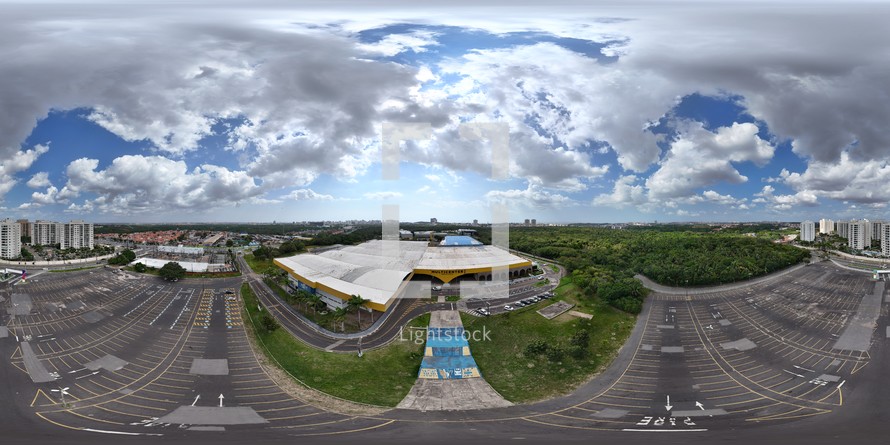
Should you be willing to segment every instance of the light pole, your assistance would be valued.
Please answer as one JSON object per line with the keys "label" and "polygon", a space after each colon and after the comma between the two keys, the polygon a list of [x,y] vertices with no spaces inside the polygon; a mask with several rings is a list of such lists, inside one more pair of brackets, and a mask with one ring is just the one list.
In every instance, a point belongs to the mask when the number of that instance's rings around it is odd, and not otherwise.
{"label": "light pole", "polygon": [[58,392],[60,395],[63,406],[63,407],[67,408],[68,406],[66,401],[65,400],[65,395],[70,395],[67,391],[71,388],[69,387],[64,387],[66,388],[52,389],[51,392]]}

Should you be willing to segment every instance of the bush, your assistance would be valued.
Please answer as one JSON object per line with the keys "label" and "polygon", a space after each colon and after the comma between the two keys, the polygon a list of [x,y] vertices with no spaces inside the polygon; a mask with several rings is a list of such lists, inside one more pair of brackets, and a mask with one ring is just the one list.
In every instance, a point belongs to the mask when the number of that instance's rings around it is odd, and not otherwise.
{"label": "bush", "polygon": [[584,359],[587,355],[587,350],[585,347],[581,347],[577,345],[571,345],[567,350],[569,356],[575,359]]}
{"label": "bush", "polygon": [[551,347],[546,350],[545,355],[549,362],[553,363],[561,361],[564,357],[564,353],[563,349],[555,347]]}
{"label": "bush", "polygon": [[133,265],[134,271],[141,273],[144,273],[147,269],[146,265],[145,265],[141,263],[137,263]]}
{"label": "bush", "polygon": [[571,337],[570,341],[570,345],[575,346],[582,348],[588,348],[590,341],[590,333],[586,330],[580,330]]}
{"label": "bush", "polygon": [[527,357],[531,357],[539,355],[546,352],[549,348],[546,342],[542,340],[533,340],[531,343],[527,344],[525,348],[524,353]]}
{"label": "bush", "polygon": [[279,328],[280,326],[279,322],[274,317],[267,313],[264,313],[261,319],[261,324],[264,329],[269,332],[273,332]]}

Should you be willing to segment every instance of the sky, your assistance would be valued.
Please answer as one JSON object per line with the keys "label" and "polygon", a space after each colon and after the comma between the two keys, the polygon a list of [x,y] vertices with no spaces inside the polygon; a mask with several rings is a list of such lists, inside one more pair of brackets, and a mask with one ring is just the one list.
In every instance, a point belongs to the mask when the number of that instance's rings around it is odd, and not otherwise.
{"label": "sky", "polygon": [[[811,219],[890,218],[890,51],[884,27],[890,17],[890,5],[883,2],[484,2],[459,0],[447,2],[259,1],[74,2],[61,0],[0,3],[0,217],[105,222],[303,221],[381,219],[383,205],[397,205],[402,221],[492,221],[492,206],[505,205],[513,222],[535,217],[540,222],[793,221]],[[388,174],[382,143],[384,122],[399,133],[397,175]],[[479,134],[478,128],[499,129],[499,134]]]}

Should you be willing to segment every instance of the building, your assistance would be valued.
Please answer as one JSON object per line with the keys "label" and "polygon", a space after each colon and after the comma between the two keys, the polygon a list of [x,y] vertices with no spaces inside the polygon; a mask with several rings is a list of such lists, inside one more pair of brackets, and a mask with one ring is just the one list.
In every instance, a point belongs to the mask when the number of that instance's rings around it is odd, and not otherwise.
{"label": "building", "polygon": [[837,221],[835,224],[837,235],[843,238],[849,238],[849,233],[850,221]]}
{"label": "building", "polygon": [[478,226],[478,219],[474,219],[472,223],[474,226]]}
{"label": "building", "polygon": [[430,281],[435,279],[447,284],[458,279],[479,282],[510,279],[528,276],[532,267],[531,262],[494,246],[483,245],[468,237],[446,237],[443,245],[432,246],[422,241],[399,241],[395,250],[380,239],[353,246],[345,246],[316,253],[308,253],[274,260],[276,265],[289,273],[289,288],[315,294],[330,307],[343,307],[354,294],[370,301],[365,306],[373,310],[386,311],[399,296],[412,297],[409,284],[414,278]]}
{"label": "building", "polygon": [[28,219],[20,219],[16,221],[18,222],[20,226],[20,232],[23,237],[26,236],[30,237],[31,229],[30,231],[31,224]]}
{"label": "building", "polygon": [[858,250],[864,250],[870,246],[869,228],[871,227],[868,221],[862,221],[854,220],[849,222],[849,229],[848,244],[849,248],[855,251]]}
{"label": "building", "polygon": [[872,226],[871,235],[871,241],[878,241],[882,240],[882,233],[883,225],[887,222],[880,220],[871,221]]}
{"label": "building", "polygon": [[402,240],[411,240],[415,237],[414,236],[413,232],[404,229],[400,229],[399,232],[399,239]]}
{"label": "building", "polygon": [[94,227],[92,223],[87,223],[81,220],[73,220],[62,225],[63,229],[63,234],[59,242],[61,249],[94,249]]}
{"label": "building", "polygon": [[21,226],[19,222],[7,218],[7,219],[0,221],[0,258],[9,259],[14,259],[21,256]]}
{"label": "building", "polygon": [[30,225],[30,229],[31,245],[37,245],[50,246],[61,243],[61,240],[64,235],[64,225],[60,223],[50,221],[38,220],[31,224]]}
{"label": "building", "polygon": [[430,218],[430,223],[433,224],[437,224],[438,222],[437,218]]}
{"label": "building", "polygon": [[800,240],[807,242],[813,242],[815,239],[815,223],[812,221],[805,221],[800,224]]}
{"label": "building", "polygon": [[824,218],[819,220],[819,224],[820,234],[831,234],[835,232],[835,224],[833,220]]}
{"label": "building", "polygon": [[881,230],[881,244],[882,252],[883,256],[890,257],[890,223],[883,223]]}

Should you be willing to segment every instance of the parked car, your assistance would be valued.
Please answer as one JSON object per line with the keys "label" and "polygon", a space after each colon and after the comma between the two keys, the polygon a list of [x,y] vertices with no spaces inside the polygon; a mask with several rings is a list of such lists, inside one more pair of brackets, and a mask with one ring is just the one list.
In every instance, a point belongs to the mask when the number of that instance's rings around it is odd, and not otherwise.
{"label": "parked car", "polygon": [[504,310],[508,311],[512,311],[515,309],[510,305],[505,305],[504,308]]}

